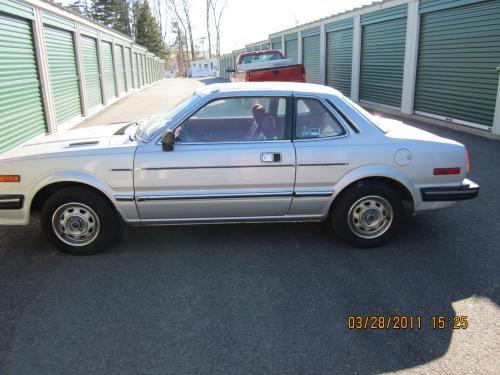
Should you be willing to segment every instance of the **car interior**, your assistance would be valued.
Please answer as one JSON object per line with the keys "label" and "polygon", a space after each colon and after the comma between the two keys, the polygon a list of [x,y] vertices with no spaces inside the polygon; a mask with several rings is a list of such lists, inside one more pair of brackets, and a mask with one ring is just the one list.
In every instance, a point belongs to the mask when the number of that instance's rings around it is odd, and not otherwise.
{"label": "car interior", "polygon": [[[285,138],[286,118],[286,99],[278,97],[263,97],[261,98],[239,98],[219,99],[207,104],[179,126],[175,131],[176,141],[185,143],[208,142],[231,142],[281,140]],[[295,139],[308,139],[337,136],[345,134],[345,130],[331,113],[317,99],[306,99],[298,98],[296,102],[296,124]]]}

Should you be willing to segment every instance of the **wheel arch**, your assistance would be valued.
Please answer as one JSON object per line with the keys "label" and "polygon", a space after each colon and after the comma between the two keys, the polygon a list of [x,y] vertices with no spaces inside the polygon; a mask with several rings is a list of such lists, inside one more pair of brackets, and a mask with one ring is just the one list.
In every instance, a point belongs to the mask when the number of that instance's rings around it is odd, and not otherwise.
{"label": "wheel arch", "polygon": [[394,167],[383,166],[372,166],[359,168],[354,170],[343,176],[335,186],[334,194],[330,203],[330,208],[334,204],[336,199],[344,192],[359,183],[374,182],[380,182],[393,187],[400,193],[403,200],[409,202],[414,207],[416,202],[417,196],[411,180],[404,173]]}
{"label": "wheel arch", "polygon": [[85,172],[77,171],[59,171],[57,172],[39,179],[33,187],[29,196],[31,197],[30,201],[25,203],[28,205],[30,214],[40,210],[45,200],[51,195],[64,188],[73,186],[86,188],[97,193],[106,198],[115,209],[119,216],[123,219],[121,214],[114,203],[114,193],[110,186],[98,177]]}

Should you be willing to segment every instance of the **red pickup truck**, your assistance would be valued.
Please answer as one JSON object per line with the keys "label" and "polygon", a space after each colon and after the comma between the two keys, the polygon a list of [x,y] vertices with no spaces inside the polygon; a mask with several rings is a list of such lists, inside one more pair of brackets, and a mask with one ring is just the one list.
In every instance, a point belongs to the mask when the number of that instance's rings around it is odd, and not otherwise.
{"label": "red pickup truck", "polygon": [[294,64],[291,59],[286,59],[282,52],[278,50],[270,49],[272,50],[265,50],[242,53],[238,57],[235,68],[228,68],[226,71],[231,74],[231,81],[235,82],[248,81],[276,81],[299,82],[306,82],[305,67],[301,64]]}

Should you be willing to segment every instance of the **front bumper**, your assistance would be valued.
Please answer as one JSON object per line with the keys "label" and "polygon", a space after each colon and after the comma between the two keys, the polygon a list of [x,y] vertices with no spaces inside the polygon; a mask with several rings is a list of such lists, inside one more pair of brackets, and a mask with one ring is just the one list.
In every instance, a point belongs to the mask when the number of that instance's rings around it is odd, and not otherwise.
{"label": "front bumper", "polygon": [[456,201],[472,199],[478,196],[479,192],[479,185],[478,185],[472,181],[465,179],[461,185],[457,186],[426,187],[420,189],[422,200],[423,202],[452,201]]}

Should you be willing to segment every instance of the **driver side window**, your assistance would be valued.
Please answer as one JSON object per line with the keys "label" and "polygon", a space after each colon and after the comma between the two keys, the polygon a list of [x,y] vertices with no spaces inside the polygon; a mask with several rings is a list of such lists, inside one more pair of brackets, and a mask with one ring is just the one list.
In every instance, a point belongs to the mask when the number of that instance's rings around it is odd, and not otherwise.
{"label": "driver side window", "polygon": [[208,103],[191,116],[175,129],[176,142],[187,143],[228,142],[241,142],[258,141],[281,140],[285,139],[286,119],[286,110],[287,100],[283,97],[237,97],[233,98],[223,98],[214,100]]}

